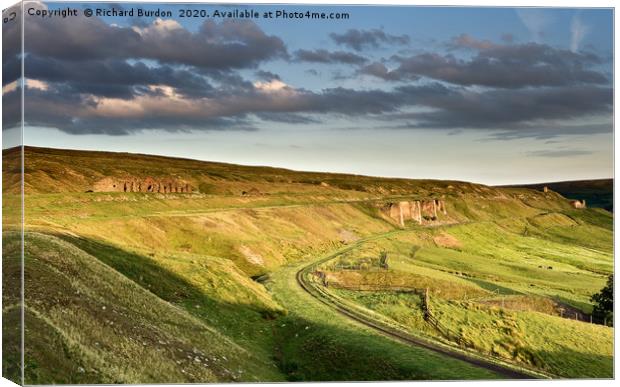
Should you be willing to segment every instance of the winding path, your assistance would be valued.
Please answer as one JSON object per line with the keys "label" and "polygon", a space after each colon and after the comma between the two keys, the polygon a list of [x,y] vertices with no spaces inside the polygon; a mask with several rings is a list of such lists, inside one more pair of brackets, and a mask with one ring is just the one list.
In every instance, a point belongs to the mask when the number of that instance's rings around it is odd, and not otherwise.
{"label": "winding path", "polygon": [[340,302],[328,293],[319,289],[307,280],[307,276],[310,272],[314,271],[318,265],[334,258],[344,252],[352,249],[361,243],[371,240],[377,239],[408,230],[399,230],[363,239],[353,245],[306,265],[296,272],[296,282],[302,289],[316,300],[328,306],[340,314],[346,317],[373,329],[383,335],[392,338],[409,345],[421,347],[496,373],[510,379],[532,379],[545,378],[546,376],[535,371],[531,371],[482,357],[469,352],[459,350],[413,336],[401,330],[389,326],[349,307]]}

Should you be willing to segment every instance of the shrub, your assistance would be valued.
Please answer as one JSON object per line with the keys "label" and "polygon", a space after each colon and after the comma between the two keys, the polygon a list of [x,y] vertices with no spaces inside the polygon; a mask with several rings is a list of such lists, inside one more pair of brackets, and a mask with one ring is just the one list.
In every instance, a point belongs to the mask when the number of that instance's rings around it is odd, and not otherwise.
{"label": "shrub", "polygon": [[379,254],[379,263],[380,267],[387,269],[388,269],[388,256],[386,251],[384,250],[382,250]]}

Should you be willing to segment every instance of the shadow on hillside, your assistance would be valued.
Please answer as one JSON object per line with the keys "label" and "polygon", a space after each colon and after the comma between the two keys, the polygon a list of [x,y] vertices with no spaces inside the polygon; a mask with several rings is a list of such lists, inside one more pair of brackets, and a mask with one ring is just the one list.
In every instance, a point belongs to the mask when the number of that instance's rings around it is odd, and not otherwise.
{"label": "shadow on hillside", "polygon": [[404,344],[365,328],[353,328],[347,325],[339,326],[332,324],[318,324],[293,315],[280,318],[274,329],[274,335],[276,339],[275,354],[281,368],[289,381],[376,381],[431,380],[481,380],[502,378],[502,376],[460,360],[454,359],[423,348]]}
{"label": "shadow on hillside", "polygon": [[475,284],[488,291],[493,292],[499,295],[524,295],[524,293],[516,291],[516,290],[505,287],[503,287],[492,282],[485,281],[477,278],[467,277],[464,279]]}
{"label": "shadow on hillside", "polygon": [[[70,236],[65,234],[58,234],[57,237],[74,245],[127,277],[145,289],[153,293],[162,299],[171,303],[184,306],[187,311],[224,329],[224,333],[235,334],[238,330],[239,325],[244,323],[238,319],[243,317],[253,320],[259,319],[263,320],[276,318],[277,312],[272,310],[246,304],[227,303],[213,299],[204,291],[189,282],[181,276],[159,265],[151,258],[132,252],[127,251],[113,245],[87,238]],[[214,312],[219,313],[216,317],[210,312]]]}
{"label": "shadow on hillside", "polygon": [[383,380],[434,380],[485,379],[494,378],[494,374],[460,361],[451,359],[424,349],[408,346],[364,329],[314,323],[301,318],[294,313],[285,316],[243,304],[224,303],[216,300],[181,277],[160,266],[150,258],[95,240],[59,234],[55,235],[93,256],[164,300],[181,306],[189,312],[205,321],[268,362],[274,361],[289,381],[360,381]]}

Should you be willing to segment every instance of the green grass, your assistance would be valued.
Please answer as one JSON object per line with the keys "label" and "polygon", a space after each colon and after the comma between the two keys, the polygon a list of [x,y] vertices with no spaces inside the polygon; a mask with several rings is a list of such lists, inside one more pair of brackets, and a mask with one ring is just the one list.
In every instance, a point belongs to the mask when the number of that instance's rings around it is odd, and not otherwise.
{"label": "green grass", "polygon": [[613,374],[613,329],[594,324],[571,320],[536,312],[524,311],[512,311],[495,307],[489,307],[473,302],[447,302],[439,301],[433,304],[437,317],[443,324],[457,333],[455,340],[461,342],[467,347],[489,354],[532,366],[562,377],[575,378],[611,378]]}
{"label": "green grass", "polygon": [[278,322],[276,329],[276,335],[280,340],[278,351],[284,371],[288,374],[289,380],[310,380],[323,381],[336,380],[345,381],[358,380],[421,380],[488,379],[498,377],[493,373],[421,348],[409,346],[380,335],[375,331],[352,321],[319,302],[296,285],[295,274],[304,264],[287,266],[273,274],[268,286],[278,300],[289,312],[286,318]]}
{"label": "green grass", "polygon": [[[447,324],[466,326],[465,338],[493,329],[489,315],[496,291],[533,310],[545,311],[549,300],[560,300],[587,313],[591,309],[590,294],[598,291],[613,268],[613,215],[601,209],[573,210],[561,195],[518,188],[494,188],[465,182],[394,179],[252,167],[153,156],[26,148],[25,200],[27,239],[27,383],[111,383],[320,380],[484,379],[498,375],[428,351],[395,342],[340,315],[302,291],[293,280],[297,268],[348,246],[354,248],[345,259],[354,262],[388,252],[391,284],[430,288],[440,311],[456,308]],[[518,324],[545,325],[554,332],[519,329],[523,346],[509,344],[531,364],[556,372],[563,364],[573,368],[561,375],[590,375],[585,368],[589,356],[595,364],[592,375],[609,375],[609,330],[580,331],[582,325],[539,313],[512,311]],[[106,177],[177,177],[187,180],[201,191],[190,194],[86,193],[97,180]],[[341,289],[341,294],[425,334],[434,334],[419,320],[419,298],[409,294],[351,293]],[[442,197],[449,213],[428,228],[408,222],[406,231],[381,210],[390,202]],[[3,219],[5,251],[18,249],[16,235],[6,231],[19,229],[19,178],[14,149],[3,152]],[[484,353],[509,336],[497,333],[470,346]],[[589,341],[584,350],[558,357],[562,350],[556,339],[561,338],[569,346],[585,345],[577,335]],[[5,301],[4,317],[10,322],[17,312],[15,293]],[[342,275],[342,281],[377,282],[376,274]],[[479,310],[470,308],[462,299],[491,297]],[[17,373],[17,357],[2,364],[8,375]],[[4,346],[14,355],[19,345],[13,334]],[[4,273],[18,273],[17,259]],[[241,192],[256,189],[260,194],[245,197]]]}
{"label": "green grass", "polygon": [[[477,302],[449,301],[434,299],[432,305],[434,313],[441,323],[453,332],[450,339],[456,343],[484,354],[542,370],[562,377],[575,378],[609,378],[613,376],[613,329],[591,324],[554,317],[543,313],[527,311],[513,311],[485,305]],[[341,290],[335,290],[338,295],[379,313],[416,332],[442,339],[444,337],[424,320],[419,295],[389,292],[360,292]]]}
{"label": "green grass", "polygon": [[[535,221],[517,220],[513,226],[510,221],[470,223],[431,230],[417,230],[376,241],[348,252],[348,259],[367,256],[369,251],[384,249],[390,256],[390,269],[383,278],[402,277],[398,284],[431,289],[433,312],[440,322],[452,332],[449,338],[454,344],[563,377],[578,377],[609,378],[613,376],[613,329],[559,317],[560,301],[586,313],[591,311],[590,296],[604,286],[607,275],[613,268],[612,250],[608,240],[612,231],[558,214],[539,216]],[[330,287],[330,291],[389,318],[416,333],[434,336],[440,341],[446,338],[424,321],[419,296],[411,293],[354,291]],[[551,229],[583,234],[581,238],[562,239],[556,233],[523,235],[519,225],[527,224],[540,230]],[[333,277],[359,281],[372,274],[372,270],[336,272]],[[452,235],[449,248],[437,244],[447,239],[438,236]],[[329,260],[324,266],[332,267]],[[412,273],[404,277],[400,273]]]}
{"label": "green grass", "polygon": [[283,312],[261,285],[251,280],[227,261],[217,257],[171,256],[158,254],[150,256],[124,250],[118,247],[92,240],[64,235],[58,235],[116,270],[139,285],[166,301],[185,309],[189,313],[212,326],[217,326],[219,330],[240,344],[265,358],[271,355],[270,349],[273,345],[270,320]]}
{"label": "green grass", "polygon": [[[195,316],[152,293],[75,246],[52,236],[28,232],[26,236],[26,313],[25,332],[26,384],[51,383],[115,383],[237,381],[280,380],[280,374],[276,366],[267,359],[242,347],[234,338],[225,335]],[[6,234],[5,246],[15,246],[11,238],[18,238],[18,234]],[[158,273],[161,281],[173,274]]]}

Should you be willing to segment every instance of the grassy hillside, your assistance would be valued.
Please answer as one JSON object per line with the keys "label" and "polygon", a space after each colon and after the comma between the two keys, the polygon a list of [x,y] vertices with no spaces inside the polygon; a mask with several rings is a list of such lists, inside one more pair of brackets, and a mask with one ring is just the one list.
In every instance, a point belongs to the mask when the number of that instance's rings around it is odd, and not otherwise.
{"label": "grassy hillside", "polygon": [[[217,329],[137,284],[84,251],[54,236],[28,232],[26,236],[26,343],[26,383],[132,383],[165,382],[170,383],[191,382],[279,380],[279,372],[273,363],[266,363],[236,343],[236,338],[224,335]],[[159,280],[169,280],[163,286],[184,285],[175,290],[191,292],[193,287],[173,274],[161,271],[158,276]],[[18,246],[19,234],[5,233],[3,244],[9,250]]]}
{"label": "grassy hillside", "polygon": [[600,179],[594,180],[570,181],[545,183],[528,185],[522,185],[517,187],[541,190],[546,186],[550,189],[568,198],[581,200],[585,199],[587,203],[590,207],[602,208],[613,212],[613,179]]}
{"label": "grassy hillside", "polygon": [[[603,227],[588,224],[578,214],[590,212],[584,219],[596,214],[612,219],[607,211],[590,210],[568,215],[555,213],[520,219],[473,223],[422,230],[417,230],[365,244],[323,265],[332,292],[389,318],[413,331],[497,357],[565,377],[613,377],[613,329],[589,322],[588,315],[591,311],[590,296],[604,286],[608,274],[613,272],[613,235],[610,222]],[[439,331],[425,321],[420,295],[397,291],[402,288],[429,289],[431,296],[431,309],[449,334]],[[389,270],[381,269],[372,258],[380,251],[386,252],[389,258]]]}
{"label": "grassy hillside", "polygon": [[[295,171],[279,168],[246,166],[149,155],[104,152],[82,151],[29,147],[25,147],[25,191],[35,193],[72,192],[84,192],[91,189],[95,182],[105,177],[182,177],[204,194],[215,194],[234,195],[255,188],[260,193],[286,193],[293,192],[297,194],[330,193],[345,191],[370,194],[407,194],[412,189],[417,189],[419,193],[429,193],[453,184],[454,182],[444,181],[396,179],[328,173]],[[2,187],[5,192],[17,192],[19,188],[16,180],[11,184],[6,184]],[[475,190],[476,185],[462,182],[455,191]],[[4,150],[5,160],[14,159],[18,149]]]}
{"label": "grassy hillside", "polygon": [[[28,333],[26,378],[28,383],[203,382],[215,381],[352,380],[495,378],[493,372],[417,348],[408,347],[351,322],[302,292],[293,279],[297,268],[366,238],[389,235],[350,253],[331,269],[334,281],[394,281],[406,286],[429,286],[437,295],[438,307],[470,297],[490,295],[496,289],[516,297],[509,306],[527,305],[523,313],[546,313],[563,323],[556,315],[559,304],[585,315],[592,309],[588,297],[602,286],[605,275],[612,270],[612,214],[601,209],[573,210],[562,195],[521,188],[495,188],[466,182],[393,179],[242,166],[154,156],[33,148],[25,148],[27,258],[26,327]],[[189,193],[90,192],[94,183],[105,177],[168,177],[186,180],[199,190]],[[600,362],[595,374],[580,368],[588,356],[577,355],[568,362],[576,367],[574,373],[560,372],[551,362],[537,338],[527,349],[544,361],[532,364],[559,375],[608,375],[609,368],[608,342],[610,327],[580,331],[578,325],[565,336],[582,334],[599,347]],[[16,150],[8,150],[3,157],[3,244],[16,250],[19,224],[19,170],[10,166]],[[447,213],[421,226],[408,219],[403,227],[383,210],[388,204],[404,200],[444,199]],[[382,248],[390,252],[389,276],[344,269],[345,263],[375,257]],[[487,354],[490,343],[482,342],[471,347]],[[346,296],[371,307],[357,292]],[[5,370],[15,370],[14,364],[4,363]],[[409,324],[410,329],[426,329],[421,325]],[[385,315],[402,322],[399,317],[385,311]],[[463,323],[455,313],[455,325]]]}

